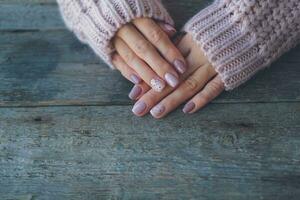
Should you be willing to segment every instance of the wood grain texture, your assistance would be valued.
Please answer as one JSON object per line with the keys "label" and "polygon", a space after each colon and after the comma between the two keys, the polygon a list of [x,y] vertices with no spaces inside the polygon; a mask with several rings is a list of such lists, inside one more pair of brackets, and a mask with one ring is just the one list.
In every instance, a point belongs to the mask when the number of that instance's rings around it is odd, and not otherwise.
{"label": "wood grain texture", "polygon": [[[109,70],[89,48],[79,43],[73,35],[67,31],[60,17],[55,0],[0,0],[0,200],[6,200],[123,199],[154,199],[251,200],[255,199],[272,200],[298,200],[300,195],[300,67],[300,46],[294,49],[246,84],[234,91],[224,94],[199,113],[189,116],[183,115],[179,110],[162,120],[154,120],[149,116],[142,118],[135,118],[130,111],[132,102],[128,100],[127,95],[131,85],[116,72]],[[180,27],[199,10],[209,4],[210,0],[163,0]]]}
{"label": "wood grain texture", "polygon": [[300,192],[300,142],[299,138],[300,126],[300,103],[268,103],[264,104],[246,104],[212,105],[196,115],[187,117],[178,112],[164,120],[153,120],[149,118],[134,118],[126,106],[84,107],[73,107],[0,109],[0,198],[5,199],[20,197],[22,199],[176,199],[298,199]]}
{"label": "wood grain texture", "polygon": [[[80,44],[70,32],[66,31],[58,13],[57,5],[54,0],[27,0],[23,1],[17,0],[10,1],[2,0],[0,4],[0,28],[1,32],[0,37],[0,83],[0,106],[67,105],[122,105],[131,103],[127,97],[131,85],[116,72],[112,72],[94,54],[88,47]],[[300,69],[300,61],[299,57],[300,47],[298,47],[279,60],[269,69],[261,73],[253,80],[233,92],[224,94],[214,102],[291,102],[300,100],[300,83],[299,79]],[[165,2],[172,15],[177,16],[176,21],[185,21],[203,6],[208,5],[209,1],[190,0],[186,1],[169,1]]]}
{"label": "wood grain texture", "polygon": [[[130,90],[131,85],[120,76],[117,72],[113,72],[99,60],[88,47],[80,44],[72,34],[63,30],[52,31],[6,32],[0,34],[0,71],[0,106],[51,105],[72,105],[76,104],[85,105],[99,105],[108,104],[117,105],[130,104],[127,94]],[[299,79],[300,73],[300,58],[299,60],[300,46],[283,57],[269,68],[261,73],[254,79],[233,92],[227,93],[220,97],[214,102],[282,102],[299,101],[300,97],[300,83]]]}
{"label": "wood grain texture", "polygon": [[[0,30],[13,30],[17,29],[26,30],[33,30],[66,29],[60,17],[55,0],[2,0],[0,3],[0,19],[2,19],[0,22]],[[182,1],[164,0],[164,2],[171,14],[174,18],[178,27],[182,26],[186,21],[188,19],[194,15],[199,10],[209,4],[213,0],[196,0]],[[180,11],[181,15],[177,15]]]}

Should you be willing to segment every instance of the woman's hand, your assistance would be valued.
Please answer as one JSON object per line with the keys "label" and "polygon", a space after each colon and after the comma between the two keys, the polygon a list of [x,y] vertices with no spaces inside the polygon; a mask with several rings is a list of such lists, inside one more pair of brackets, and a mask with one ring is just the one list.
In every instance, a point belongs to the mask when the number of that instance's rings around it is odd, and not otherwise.
{"label": "woman's hand", "polygon": [[183,113],[193,113],[200,109],[215,98],[224,91],[224,85],[220,78],[201,50],[196,43],[195,43],[190,35],[186,35],[179,43],[178,47],[186,58],[189,68],[186,74],[182,78],[182,83],[174,91],[174,88],[168,87],[161,93],[154,92],[154,90],[150,90],[140,98],[133,108],[132,112],[138,116],[142,116],[146,114],[150,111],[155,118],[161,118],[165,116],[187,100],[190,100],[183,108]]}
{"label": "woman's hand", "polygon": [[[113,63],[121,72],[126,78],[137,84],[141,84],[142,80],[155,91],[160,92],[166,87],[165,81],[173,88],[179,85],[179,74],[183,74],[187,70],[185,61],[182,55],[169,38],[169,36],[175,34],[176,30],[171,26],[167,24],[157,23],[149,18],[140,18],[133,21],[133,22],[122,27],[117,33],[113,41],[115,47],[117,52],[113,57]],[[125,62],[127,66],[123,66]]]}

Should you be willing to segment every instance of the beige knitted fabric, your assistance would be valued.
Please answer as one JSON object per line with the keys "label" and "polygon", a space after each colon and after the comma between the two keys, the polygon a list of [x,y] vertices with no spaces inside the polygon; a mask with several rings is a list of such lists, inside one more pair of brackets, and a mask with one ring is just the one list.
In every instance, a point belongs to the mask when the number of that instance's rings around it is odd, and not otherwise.
{"label": "beige knitted fabric", "polygon": [[[194,39],[200,46],[216,70],[221,76],[227,90],[233,89],[246,81],[255,74],[258,70],[262,69],[270,64],[284,53],[299,43],[300,39],[300,0],[216,0],[213,4],[201,11],[184,26],[184,30],[192,34]],[[162,20],[173,25],[173,21],[161,4],[160,0],[57,0],[64,18],[67,25],[78,37],[81,41],[90,45],[96,53],[100,56],[113,68],[111,61],[111,53],[115,50],[111,44],[111,40],[119,28],[123,25],[138,17],[151,17],[158,20]]]}
{"label": "beige knitted fabric", "polygon": [[95,52],[98,55],[102,58],[113,68],[114,68],[111,62],[111,55],[115,48],[111,45],[111,40],[120,27],[136,18],[143,17],[148,17],[168,23],[172,25],[175,24],[168,13],[162,5],[160,0],[57,0],[63,17],[69,29],[73,31],[78,38],[84,43],[88,44]]}
{"label": "beige knitted fabric", "polygon": [[300,42],[300,0],[218,0],[205,9],[201,11],[185,25],[184,30],[192,34],[194,39],[201,47],[216,70],[221,76],[227,90],[235,88],[247,80],[257,72],[270,64],[284,53],[296,45]]}

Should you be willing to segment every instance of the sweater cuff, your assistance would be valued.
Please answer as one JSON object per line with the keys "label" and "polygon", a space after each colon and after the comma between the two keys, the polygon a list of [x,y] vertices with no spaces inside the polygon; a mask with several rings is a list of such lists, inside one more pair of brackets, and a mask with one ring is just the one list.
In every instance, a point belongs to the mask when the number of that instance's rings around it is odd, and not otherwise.
{"label": "sweater cuff", "polygon": [[256,35],[251,31],[248,30],[247,20],[243,20],[241,17],[241,13],[237,13],[235,6],[226,4],[227,1],[217,1],[200,12],[185,25],[183,29],[186,32],[191,34],[193,38],[201,48],[209,61],[221,77],[227,91],[235,88],[245,82],[257,72],[261,68],[264,63],[257,47]]}
{"label": "sweater cuff", "polygon": [[118,30],[124,25],[137,18],[146,17],[165,22],[174,26],[174,22],[162,4],[160,0],[57,0],[64,20],[68,28],[73,31],[80,41],[90,46],[94,51],[98,55],[112,68],[115,68],[112,63],[111,56],[115,50],[111,42],[112,39]]}

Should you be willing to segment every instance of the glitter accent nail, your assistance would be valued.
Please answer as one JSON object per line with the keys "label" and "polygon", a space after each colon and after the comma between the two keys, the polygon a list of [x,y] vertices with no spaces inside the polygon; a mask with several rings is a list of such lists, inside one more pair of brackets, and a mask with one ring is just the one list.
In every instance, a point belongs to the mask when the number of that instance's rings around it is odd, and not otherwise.
{"label": "glitter accent nail", "polygon": [[158,79],[152,79],[150,83],[152,88],[156,91],[159,92],[161,92],[165,87],[165,83],[162,81]]}

